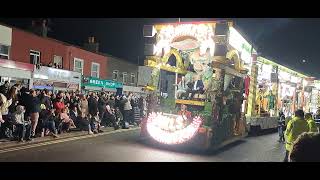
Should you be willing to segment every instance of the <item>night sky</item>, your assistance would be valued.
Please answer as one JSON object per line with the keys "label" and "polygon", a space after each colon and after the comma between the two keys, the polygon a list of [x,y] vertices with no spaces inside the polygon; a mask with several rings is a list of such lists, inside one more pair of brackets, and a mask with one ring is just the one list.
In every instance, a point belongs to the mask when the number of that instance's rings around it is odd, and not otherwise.
{"label": "night sky", "polygon": [[[320,19],[301,19],[279,18],[243,18],[239,19],[233,19],[238,29],[248,38],[247,40],[253,42],[262,56],[266,57],[279,63],[300,71],[320,78],[318,71],[320,64],[318,57],[320,50],[319,44],[320,40],[319,31],[320,33]],[[51,25],[52,31],[48,35],[53,38],[73,44],[82,46],[89,36],[95,36],[100,45],[100,51],[106,53],[123,58],[131,62],[137,63],[140,55],[140,63],[142,63],[143,50],[144,42],[142,33],[143,25],[164,22],[177,22],[179,18],[55,18],[51,18],[52,23]],[[2,22],[22,28],[27,28],[31,23],[31,19],[8,19],[0,18],[0,22]],[[212,18],[182,18],[181,21],[201,21],[216,20]],[[302,60],[306,60],[306,63],[302,63]]]}

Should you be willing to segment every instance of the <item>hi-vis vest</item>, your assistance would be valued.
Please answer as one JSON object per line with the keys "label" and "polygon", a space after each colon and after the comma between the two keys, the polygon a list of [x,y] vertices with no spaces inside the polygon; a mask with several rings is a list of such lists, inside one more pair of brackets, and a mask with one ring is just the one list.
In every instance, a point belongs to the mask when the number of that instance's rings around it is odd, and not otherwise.
{"label": "hi-vis vest", "polygon": [[286,142],[286,150],[291,151],[293,146],[294,141],[298,138],[298,136],[304,132],[309,132],[309,127],[307,121],[303,119],[296,117],[293,118],[293,119],[288,122],[285,134]]}

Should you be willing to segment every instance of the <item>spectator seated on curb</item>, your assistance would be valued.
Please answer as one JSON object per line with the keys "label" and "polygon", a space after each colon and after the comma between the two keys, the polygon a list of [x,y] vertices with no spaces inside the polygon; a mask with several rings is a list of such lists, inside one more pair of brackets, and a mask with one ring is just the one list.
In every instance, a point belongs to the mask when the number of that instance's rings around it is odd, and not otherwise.
{"label": "spectator seated on curb", "polygon": [[88,134],[92,135],[93,133],[91,129],[89,118],[87,117],[85,113],[81,113],[81,114],[82,115],[78,116],[78,120],[80,128],[82,131],[88,131]]}
{"label": "spectator seated on curb", "polygon": [[24,117],[25,110],[23,106],[20,105],[16,107],[16,111],[14,112],[12,118],[13,116],[13,123],[16,127],[17,137],[18,135],[18,140],[19,142],[23,142],[25,140],[29,141],[31,140],[30,135],[31,137],[31,121],[29,120],[25,120],[25,115]]}
{"label": "spectator seated on curb", "polygon": [[62,113],[60,115],[61,122],[62,124],[61,123],[62,127],[61,127],[62,132],[69,132],[71,128],[72,129],[76,128],[76,127],[73,121],[69,116],[67,113],[68,112],[68,108],[64,108],[62,111]]}
{"label": "spectator seated on curb", "polygon": [[320,153],[319,155],[320,149],[320,133],[309,132],[308,133],[304,133],[300,135],[294,143],[293,148],[289,156],[289,161],[292,162],[320,162]]}
{"label": "spectator seated on curb", "polygon": [[90,123],[91,129],[92,130],[94,134],[100,133],[104,132],[99,128],[101,128],[101,124],[100,126],[101,121],[99,117],[99,112],[96,112],[94,115],[94,116],[89,115],[90,119]]}
{"label": "spectator seated on curb", "polygon": [[49,110],[47,109],[43,109],[40,114],[40,116],[42,123],[42,130],[41,134],[42,138],[44,136],[50,135],[56,138],[57,136],[58,138],[57,131],[57,130],[55,126],[56,118],[55,114],[54,109]]}

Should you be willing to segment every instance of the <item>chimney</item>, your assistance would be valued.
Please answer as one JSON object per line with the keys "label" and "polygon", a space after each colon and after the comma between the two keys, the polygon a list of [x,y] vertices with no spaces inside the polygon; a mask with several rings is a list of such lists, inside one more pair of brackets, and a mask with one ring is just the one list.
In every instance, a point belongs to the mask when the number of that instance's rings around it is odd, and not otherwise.
{"label": "chimney", "polygon": [[95,52],[99,52],[99,43],[95,42],[95,38],[93,36],[89,36],[91,37],[88,37],[88,42],[86,43],[84,43],[84,48],[89,51],[93,52],[97,53]]}

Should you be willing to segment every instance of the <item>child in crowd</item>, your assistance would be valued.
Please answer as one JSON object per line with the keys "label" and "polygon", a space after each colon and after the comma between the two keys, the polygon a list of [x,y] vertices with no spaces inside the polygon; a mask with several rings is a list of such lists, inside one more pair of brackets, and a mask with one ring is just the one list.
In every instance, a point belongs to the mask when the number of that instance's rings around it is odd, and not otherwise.
{"label": "child in crowd", "polygon": [[16,112],[13,113],[13,123],[16,127],[18,137],[18,141],[21,142],[22,142],[25,140],[29,141],[31,140],[30,135],[31,137],[31,123],[30,119],[25,119],[24,113],[25,115],[25,110],[23,106],[19,105],[16,108]]}
{"label": "child in crowd", "polygon": [[64,131],[69,132],[71,128],[72,129],[76,128],[76,127],[72,119],[69,117],[68,112],[68,108],[64,108],[62,111],[62,114],[61,112],[60,117],[62,125],[62,132],[66,132]]}

